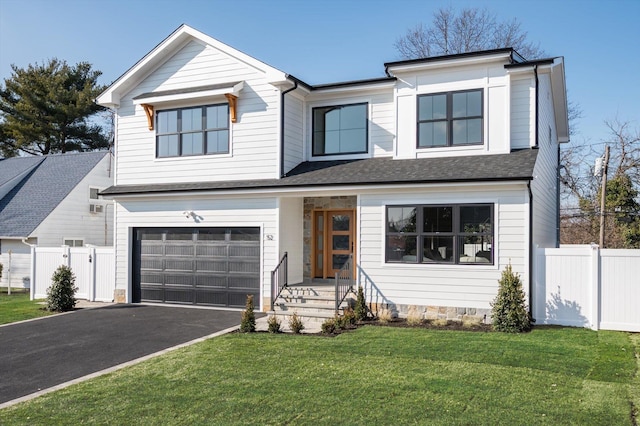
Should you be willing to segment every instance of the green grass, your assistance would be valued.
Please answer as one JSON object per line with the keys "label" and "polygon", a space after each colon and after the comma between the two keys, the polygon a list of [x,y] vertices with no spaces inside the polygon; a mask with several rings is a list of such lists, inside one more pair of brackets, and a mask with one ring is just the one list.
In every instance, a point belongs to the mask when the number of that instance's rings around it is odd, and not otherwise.
{"label": "green grass", "polygon": [[3,288],[0,292],[0,324],[5,324],[13,322],[35,318],[48,315],[52,313],[42,309],[43,305],[38,303],[39,301],[31,301],[29,293],[24,291],[18,292],[12,289],[11,295],[7,295],[7,289]]}
{"label": "green grass", "polygon": [[232,334],[213,339],[0,411],[0,424],[130,424],[135,425],[208,424],[450,424],[493,425],[632,424],[632,403],[638,404],[637,354],[640,340],[627,333],[590,331],[585,329],[536,327],[531,333],[517,335],[377,327],[365,327],[333,338],[307,336],[256,334]]}

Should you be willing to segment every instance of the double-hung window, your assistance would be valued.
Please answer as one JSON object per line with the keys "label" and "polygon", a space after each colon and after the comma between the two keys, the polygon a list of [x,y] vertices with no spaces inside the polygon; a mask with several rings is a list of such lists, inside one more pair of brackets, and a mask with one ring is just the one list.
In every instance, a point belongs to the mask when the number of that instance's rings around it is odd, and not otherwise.
{"label": "double-hung window", "polygon": [[229,153],[229,108],[228,103],[204,106],[158,111],[156,118],[156,143],[157,157],[169,157]]}
{"label": "double-hung window", "polygon": [[493,204],[465,204],[463,205],[418,205],[388,206],[386,210],[386,262],[409,263],[489,264],[493,264]]}
{"label": "double-hung window", "polygon": [[314,156],[366,153],[368,149],[368,119],[367,115],[368,105],[364,103],[347,105],[329,106],[313,108],[313,122],[312,151]]}
{"label": "double-hung window", "polygon": [[449,146],[483,144],[483,102],[482,89],[474,90],[423,95],[418,96],[418,148],[444,147]]}

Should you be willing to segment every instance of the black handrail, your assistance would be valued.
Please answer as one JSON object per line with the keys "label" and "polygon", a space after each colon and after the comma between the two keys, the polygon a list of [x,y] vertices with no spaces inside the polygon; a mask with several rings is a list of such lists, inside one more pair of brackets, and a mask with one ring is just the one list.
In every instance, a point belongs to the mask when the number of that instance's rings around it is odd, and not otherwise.
{"label": "black handrail", "polygon": [[271,309],[273,312],[276,299],[279,297],[283,289],[288,286],[288,254],[286,251],[279,263],[276,267],[271,273]]}
{"label": "black handrail", "polygon": [[353,256],[351,253],[348,259],[341,268],[335,275],[335,310],[337,314],[340,306],[349,292],[353,291],[353,286],[354,282],[353,277]]}

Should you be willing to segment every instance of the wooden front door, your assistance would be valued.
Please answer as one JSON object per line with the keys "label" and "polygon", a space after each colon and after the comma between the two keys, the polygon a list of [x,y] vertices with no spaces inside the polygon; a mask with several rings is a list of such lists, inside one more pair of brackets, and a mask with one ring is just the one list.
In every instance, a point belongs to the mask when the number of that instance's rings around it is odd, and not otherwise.
{"label": "wooden front door", "polygon": [[314,249],[312,253],[314,278],[333,278],[347,260],[350,254],[354,254],[355,218],[354,210],[320,210],[314,212],[313,223],[313,227],[314,231],[312,244]]}

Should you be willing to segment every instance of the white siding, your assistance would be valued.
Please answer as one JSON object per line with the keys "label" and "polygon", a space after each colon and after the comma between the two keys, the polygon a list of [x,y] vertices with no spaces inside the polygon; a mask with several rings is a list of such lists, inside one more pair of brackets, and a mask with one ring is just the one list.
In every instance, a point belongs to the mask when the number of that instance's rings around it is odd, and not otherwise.
{"label": "white siding", "polygon": [[[30,247],[22,243],[21,240],[12,240],[4,239],[0,241],[0,262],[3,266],[2,276],[0,279],[0,286],[4,287],[8,286],[9,276],[11,280],[11,287],[18,288],[23,288],[23,278],[30,277],[30,271],[31,251]],[[34,244],[35,240],[30,240],[29,243]],[[8,254],[11,250],[11,255]]]}
{"label": "white siding", "polygon": [[557,200],[557,180],[558,144],[555,129],[553,107],[549,74],[540,74],[539,79],[539,94],[538,155],[534,169],[534,179],[531,184],[533,195],[534,218],[533,225],[533,243],[540,247],[556,247],[558,219]]}
{"label": "white siding", "polygon": [[[117,185],[136,184],[205,181],[274,178],[278,176],[279,112],[279,90],[267,83],[264,73],[216,49],[193,41],[170,58],[123,98],[118,113],[118,133],[117,148],[118,164]],[[140,105],[133,105],[132,98],[142,93],[185,88],[239,81],[245,81],[244,86],[237,98],[237,123],[230,123],[230,154],[158,159],[155,158],[155,131],[148,131],[146,117]],[[224,96],[220,96],[198,101],[197,105],[226,102]],[[191,105],[183,102],[156,107],[156,109]]]}
{"label": "white siding", "polygon": [[284,172],[288,172],[304,160],[304,101],[290,93],[285,95],[285,139]]}
{"label": "white siding", "polygon": [[528,75],[524,76],[511,76],[511,149],[530,148],[534,143],[535,121],[535,82],[532,76]]}
{"label": "white siding", "polygon": [[[261,247],[262,262],[261,266],[262,276],[261,288],[268,290],[270,283],[270,273],[279,260],[277,250],[277,201],[274,197],[260,198],[246,198],[198,195],[187,198],[161,198],[118,202],[116,209],[116,289],[127,291],[127,301],[131,301],[131,287],[132,229],[138,227],[211,227],[258,226],[262,228],[263,241]],[[185,218],[183,211],[194,211],[198,219]],[[267,236],[273,236],[272,240]]]}
{"label": "white siding", "polygon": [[[113,206],[110,200],[89,200],[89,188],[93,187],[101,190],[105,189],[113,184],[113,174],[109,175],[109,157],[107,154],[94,168],[60,203],[30,235],[37,237],[39,246],[61,246],[65,239],[81,239],[85,243],[100,246],[113,245]],[[89,213],[89,204],[99,204],[103,206],[103,213]]]}
{"label": "white siding", "polygon": [[[359,280],[366,287],[374,286],[388,304],[425,305],[490,309],[490,303],[496,296],[501,272],[510,261],[515,271],[522,275],[526,290],[528,281],[527,270],[528,261],[526,219],[528,214],[524,186],[513,185],[508,187],[478,187],[473,190],[452,187],[419,191],[408,191],[391,193],[365,194],[360,195],[359,224]],[[385,205],[414,204],[468,203],[495,203],[495,265],[405,265],[385,263]]]}

